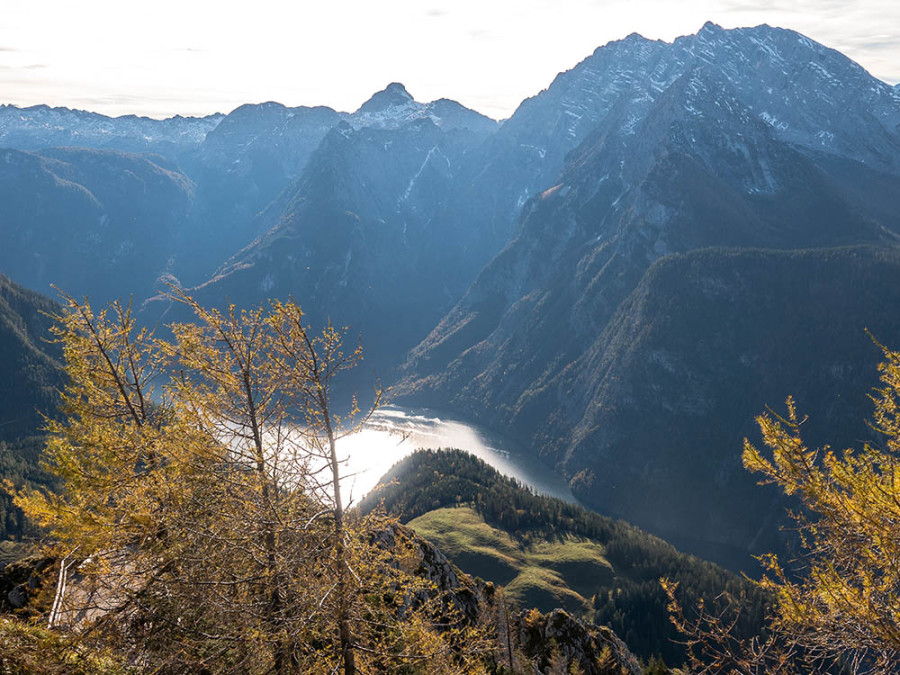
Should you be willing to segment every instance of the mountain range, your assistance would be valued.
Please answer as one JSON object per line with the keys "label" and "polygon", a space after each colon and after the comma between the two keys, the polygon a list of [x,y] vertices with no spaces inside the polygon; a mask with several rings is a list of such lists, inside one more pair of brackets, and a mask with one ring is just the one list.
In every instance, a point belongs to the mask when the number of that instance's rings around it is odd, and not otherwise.
{"label": "mountain range", "polygon": [[564,475],[581,501],[605,513],[631,520],[692,550],[742,568],[753,553],[784,545],[777,528],[783,504],[744,473],[739,462],[741,439],[754,433],[753,417],[793,393],[816,425],[812,439],[842,444],[868,438],[866,390],[875,384],[879,350],[864,330],[890,347],[899,323],[893,314],[900,271],[900,89],[881,82],[846,57],[793,31],[764,26],[729,30],[707,23],[698,33],[667,43],[633,35],[599,48],[499,123],[446,98],[423,104],[394,82],[351,113],[263,102],[205,118],[112,118],[63,108],[0,106],[0,272],[45,294],[51,284],[99,303],[131,294],[148,324],[178,314],[160,294],[168,283],[188,289],[205,304],[246,306],[293,294],[315,324],[329,318],[362,334],[368,365],[394,386],[397,400],[455,412],[513,437]]}
{"label": "mountain range", "polygon": [[[553,83],[547,94],[602,76],[594,91],[618,92],[614,103],[577,113],[596,117],[593,130],[568,157],[554,184],[527,201],[515,236],[483,270],[460,301],[409,355],[400,391],[413,401],[460,410],[492,427],[506,429],[565,473],[577,495],[597,509],[631,520],[691,549],[739,567],[746,556],[772,547],[782,506],[744,474],[738,462],[742,437],[753,433],[753,416],[778,405],[791,393],[814,392],[808,413],[826,413],[852,390],[858,395],[838,416],[829,415],[822,436],[838,443],[866,437],[864,392],[876,383],[877,350],[863,331],[868,326],[880,340],[895,335],[891,296],[897,280],[894,253],[898,233],[897,94],[840,55],[791,32],[765,27],[727,31],[708,25],[698,34],[667,45],[634,36],[600,51]],[[878,251],[836,250],[848,245],[874,245]],[[847,104],[848,91],[866,104]],[[815,130],[828,119],[826,136]]]}

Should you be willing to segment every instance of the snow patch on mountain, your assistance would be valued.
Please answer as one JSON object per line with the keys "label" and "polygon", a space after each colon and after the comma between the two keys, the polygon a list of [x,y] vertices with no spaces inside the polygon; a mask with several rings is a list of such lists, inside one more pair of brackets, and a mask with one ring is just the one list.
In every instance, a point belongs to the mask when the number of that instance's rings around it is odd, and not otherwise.
{"label": "snow patch on mountain", "polygon": [[221,113],[204,117],[187,117],[177,116],[161,120],[131,115],[111,117],[96,113],[62,107],[51,107],[44,105],[21,108],[14,105],[0,105],[0,143],[8,147],[23,149],[35,149],[63,145],[131,150],[151,149],[155,146],[167,144],[178,146],[197,145],[203,141],[207,133],[215,128],[224,117]]}
{"label": "snow patch on mountain", "polygon": [[392,83],[383,90],[376,93],[355,112],[349,115],[345,115],[345,119],[355,128],[397,129],[416,120],[427,120],[444,130],[465,128],[477,133],[492,133],[500,125],[495,121],[452,100],[442,99],[428,103],[417,102],[401,83]]}

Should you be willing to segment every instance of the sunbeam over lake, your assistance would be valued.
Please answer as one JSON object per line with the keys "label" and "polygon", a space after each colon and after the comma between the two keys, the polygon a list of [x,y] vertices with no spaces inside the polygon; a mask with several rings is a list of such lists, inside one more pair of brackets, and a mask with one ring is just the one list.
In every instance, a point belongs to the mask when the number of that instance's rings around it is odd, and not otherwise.
{"label": "sunbeam over lake", "polygon": [[510,440],[468,423],[439,415],[434,411],[388,406],[376,412],[361,432],[341,440],[338,445],[345,477],[342,481],[344,500],[348,505],[354,504],[375,487],[378,480],[396,463],[419,448],[457,448],[471,453],[506,475],[510,476],[539,492],[571,502],[576,502],[566,483],[546,465],[526,455]]}

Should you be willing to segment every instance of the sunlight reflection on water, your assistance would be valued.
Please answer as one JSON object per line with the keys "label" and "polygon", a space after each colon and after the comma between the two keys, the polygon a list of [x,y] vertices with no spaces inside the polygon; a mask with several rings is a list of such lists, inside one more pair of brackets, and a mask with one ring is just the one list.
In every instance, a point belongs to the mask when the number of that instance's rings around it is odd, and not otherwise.
{"label": "sunlight reflection on water", "polygon": [[457,448],[475,455],[505,475],[513,477],[539,492],[571,502],[576,502],[564,480],[543,463],[526,455],[511,442],[476,426],[459,421],[440,417],[432,411],[416,410],[390,406],[377,411],[365,428],[358,434],[343,439],[338,443],[339,453],[344,460],[342,485],[343,501],[353,505],[374,488],[380,478],[396,463],[419,448]]}

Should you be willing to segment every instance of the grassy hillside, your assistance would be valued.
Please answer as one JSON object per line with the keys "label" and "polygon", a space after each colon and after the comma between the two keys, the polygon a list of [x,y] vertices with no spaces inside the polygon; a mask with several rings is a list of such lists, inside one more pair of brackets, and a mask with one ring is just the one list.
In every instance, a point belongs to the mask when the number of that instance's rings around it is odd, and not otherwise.
{"label": "grassy hillside", "polygon": [[466,572],[505,585],[507,597],[521,607],[535,607],[545,612],[557,607],[584,615],[591,615],[590,594],[602,584],[608,584],[614,579],[614,570],[604,556],[605,549],[593,540],[565,535],[556,540],[520,542],[504,530],[490,526],[476,510],[468,506],[435,509],[407,523],[418,533],[434,543]]}
{"label": "grassy hillside", "polygon": [[711,600],[725,590],[739,600],[743,610],[739,630],[743,635],[758,634],[765,614],[766,597],[751,583],[715,565],[677,551],[669,544],[621,521],[616,521],[554,498],[537,495],[467,453],[458,450],[417,452],[394,466],[382,480],[381,486],[360,505],[364,511],[382,506],[443,550],[462,570],[506,586],[506,596],[524,608],[534,606],[544,611],[561,606],[594,622],[610,626],[636,654],[646,657],[660,655],[672,664],[680,663],[683,652],[672,640],[678,638],[668,621],[665,596],[658,583],[661,576],[677,580],[686,606],[693,606],[700,597]]}

